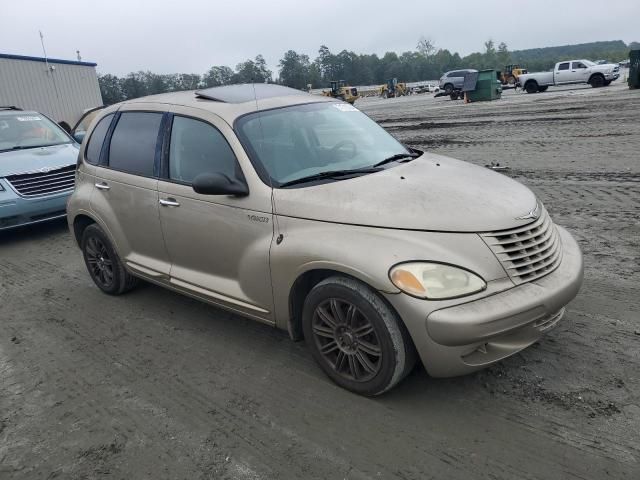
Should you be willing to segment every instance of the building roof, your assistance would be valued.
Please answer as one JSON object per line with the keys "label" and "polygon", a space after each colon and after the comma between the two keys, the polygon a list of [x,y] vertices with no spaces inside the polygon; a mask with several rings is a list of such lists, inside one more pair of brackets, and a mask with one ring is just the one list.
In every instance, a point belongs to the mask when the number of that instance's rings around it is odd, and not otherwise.
{"label": "building roof", "polygon": [[38,57],[28,56],[9,54],[0,53],[0,59],[2,58],[16,60],[21,60],[41,62],[46,62],[54,64],[63,64],[96,67],[98,63],[67,60],[50,58]]}

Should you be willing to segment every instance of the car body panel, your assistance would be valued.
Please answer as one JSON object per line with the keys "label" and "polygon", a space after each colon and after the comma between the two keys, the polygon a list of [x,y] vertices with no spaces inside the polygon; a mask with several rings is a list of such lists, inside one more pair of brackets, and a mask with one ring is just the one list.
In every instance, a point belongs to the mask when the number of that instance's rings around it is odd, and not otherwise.
{"label": "car body panel", "polygon": [[[0,152],[0,230],[35,224],[64,217],[66,213],[66,203],[72,193],[71,189],[45,194],[30,196],[20,195],[5,177],[28,174],[45,174],[50,171],[74,165],[77,160],[79,146],[69,137],[71,143]],[[35,115],[47,117],[39,112],[7,110],[6,114]],[[4,113],[0,112],[0,121]]]}
{"label": "car body panel", "polygon": [[[432,261],[465,266],[488,282],[506,278],[507,274],[495,256],[477,234],[412,231],[330,223],[282,216],[278,215],[276,220],[278,229],[282,236],[281,243],[273,246],[271,253],[271,266],[278,327],[285,328],[291,320],[289,308],[289,293],[296,280],[305,273],[312,270],[329,270],[342,273],[358,279],[379,291],[391,293],[400,292],[389,280],[389,268],[399,263],[409,261]],[[504,288],[513,287],[513,283],[507,279]]]}
{"label": "car body panel", "polygon": [[515,219],[537,206],[535,196],[528,188],[504,175],[469,163],[425,152],[422,157],[380,172],[346,180],[302,188],[274,189],[274,201],[277,215],[311,219],[329,222],[409,230],[476,232],[506,229],[528,222]]}

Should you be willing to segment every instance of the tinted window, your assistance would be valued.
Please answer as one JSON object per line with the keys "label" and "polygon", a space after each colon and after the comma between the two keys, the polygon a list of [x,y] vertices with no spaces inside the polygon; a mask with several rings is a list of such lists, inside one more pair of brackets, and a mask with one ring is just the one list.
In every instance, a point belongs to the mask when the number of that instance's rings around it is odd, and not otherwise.
{"label": "tinted window", "polygon": [[571,65],[567,62],[568,63],[561,63],[558,68],[558,70],[569,70],[569,65]]}
{"label": "tinted window", "polygon": [[584,69],[588,67],[581,62],[573,62],[573,69]]}
{"label": "tinted window", "polygon": [[92,133],[86,148],[85,155],[86,161],[94,165],[99,163],[99,159],[102,146],[113,116],[113,114],[109,114],[99,121]]}
{"label": "tinted window", "polygon": [[204,122],[185,117],[175,116],[173,120],[169,157],[169,177],[174,180],[191,183],[198,174],[205,173],[222,173],[233,179],[237,177],[236,172],[237,165],[236,158],[225,138],[216,128]]}
{"label": "tinted window", "polygon": [[146,112],[126,112],[121,114],[111,139],[109,154],[109,167],[142,176],[153,176],[154,170],[154,161],[159,129],[163,114]]}

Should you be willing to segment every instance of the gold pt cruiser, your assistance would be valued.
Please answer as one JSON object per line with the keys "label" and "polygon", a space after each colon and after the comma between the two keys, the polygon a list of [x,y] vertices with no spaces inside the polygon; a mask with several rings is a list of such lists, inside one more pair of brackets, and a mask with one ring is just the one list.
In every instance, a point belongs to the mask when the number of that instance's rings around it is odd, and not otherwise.
{"label": "gold pt cruiser", "polygon": [[575,297],[582,283],[582,256],[577,244],[567,231],[553,223],[542,204],[528,188],[501,174],[457,160],[407,148],[357,109],[346,103],[274,85],[257,84],[229,86],[146,97],[111,106],[100,113],[89,128],[79,154],[75,190],[68,204],[68,224],[82,251],[90,276],[103,292],[116,295],[132,289],[141,278],[288,331],[293,340],[304,338],[321,369],[340,386],[364,395],[377,395],[393,387],[412,369],[418,356],[431,376],[457,376],[485,367],[529,346],[561,320],[565,305]]}

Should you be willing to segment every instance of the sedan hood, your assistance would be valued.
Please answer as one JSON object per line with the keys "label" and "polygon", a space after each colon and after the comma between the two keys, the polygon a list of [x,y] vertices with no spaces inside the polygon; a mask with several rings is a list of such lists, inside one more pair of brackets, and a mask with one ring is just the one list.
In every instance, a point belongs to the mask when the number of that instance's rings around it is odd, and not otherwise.
{"label": "sedan hood", "polygon": [[77,160],[79,148],[77,144],[64,144],[52,146],[10,151],[0,153],[0,177],[4,177],[15,174],[19,174],[42,171],[42,169],[53,169],[67,166],[75,164]]}
{"label": "sedan hood", "polygon": [[532,219],[518,220],[517,217],[525,216],[536,208],[536,197],[527,187],[499,173],[466,162],[427,153],[417,159],[379,172],[358,177],[314,186],[274,190],[275,210],[280,215],[338,223],[387,228],[430,231],[457,232],[485,232],[512,228],[528,223]]}

